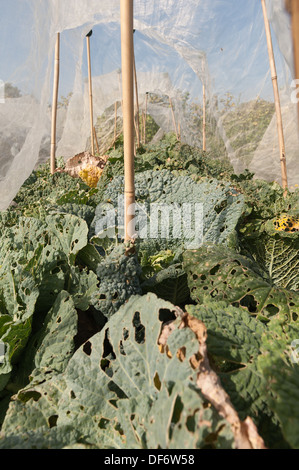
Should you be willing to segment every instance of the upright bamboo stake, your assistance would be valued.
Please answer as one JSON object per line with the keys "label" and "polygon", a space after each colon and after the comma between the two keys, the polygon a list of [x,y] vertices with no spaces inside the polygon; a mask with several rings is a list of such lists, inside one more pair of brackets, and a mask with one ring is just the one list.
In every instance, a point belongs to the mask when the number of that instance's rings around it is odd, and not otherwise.
{"label": "upright bamboo stake", "polygon": [[134,214],[133,205],[135,201],[134,168],[134,89],[133,56],[133,0],[120,0],[121,24],[121,43],[122,65],[123,110],[124,149],[124,168],[125,186],[124,190],[125,200],[125,241],[129,241],[133,237],[135,230],[134,223]]}
{"label": "upright bamboo stake", "polygon": [[54,75],[53,95],[52,108],[52,114],[51,137],[51,155],[50,160],[51,174],[54,174],[56,167],[56,159],[55,161],[56,153],[56,133],[57,111],[58,95],[59,81],[60,59],[60,33],[57,33],[57,36],[55,50]]}
{"label": "upright bamboo stake", "polygon": [[[299,79],[299,0],[286,0],[286,7],[290,14],[291,14],[292,30],[293,43],[294,55],[295,79]],[[298,123],[299,121],[299,99],[298,101]]]}
{"label": "upright bamboo stake", "polygon": [[98,141],[95,127],[93,127],[94,134],[95,144],[96,142],[97,152],[99,156],[100,154],[100,153]]}
{"label": "upright bamboo stake", "polygon": [[94,141],[94,132],[93,127],[94,129],[93,118],[93,106],[92,85],[91,64],[90,43],[90,36],[92,35],[92,31],[91,31],[87,34],[86,38],[87,42],[87,49],[88,69],[89,90],[89,96],[90,114],[90,118],[91,138],[91,150],[93,156],[95,154]]}
{"label": "upright bamboo stake", "polygon": [[147,113],[147,108],[148,96],[148,92],[146,92],[145,103],[145,108],[144,125],[144,144],[146,144],[146,129]]}
{"label": "upright bamboo stake", "polygon": [[206,149],[206,98],[205,85],[203,85],[203,130],[202,128],[203,136],[203,150],[205,153]]}
{"label": "upright bamboo stake", "polygon": [[[136,125],[137,145],[138,149],[140,146],[140,130],[139,113],[140,115],[139,108],[139,104],[138,87],[137,76],[135,59],[134,46],[134,38],[133,41],[133,64],[134,78],[135,88],[136,108],[137,108],[136,115]],[[134,35],[135,31],[133,28],[133,33]]]}
{"label": "upright bamboo stake", "polygon": [[171,109],[173,122],[174,128],[176,134],[177,140],[179,140],[178,135],[178,134],[175,118],[173,106],[171,98],[169,96],[169,101]]}
{"label": "upright bamboo stake", "polygon": [[266,34],[269,57],[272,80],[273,86],[275,105],[277,121],[278,135],[280,155],[281,168],[282,178],[282,187],[286,190],[288,186],[287,174],[286,163],[285,146],[283,128],[280,100],[277,78],[277,74],[274,56],[273,49],[270,26],[268,18],[266,9],[265,0],[261,0],[264,18]]}

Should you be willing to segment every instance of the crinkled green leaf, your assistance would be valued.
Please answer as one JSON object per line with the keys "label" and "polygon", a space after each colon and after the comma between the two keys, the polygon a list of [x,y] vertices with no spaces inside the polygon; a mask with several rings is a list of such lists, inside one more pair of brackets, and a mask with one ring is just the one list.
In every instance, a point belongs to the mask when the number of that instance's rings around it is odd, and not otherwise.
{"label": "crinkled green leaf", "polygon": [[[206,406],[206,401],[195,385],[196,372],[190,366],[190,359],[198,349],[198,342],[193,332],[189,329],[176,329],[169,337],[167,343],[172,355],[161,353],[158,344],[162,324],[160,318],[161,312],[172,311],[175,306],[158,298],[153,294],[141,297],[132,297],[109,321],[104,329],[93,337],[74,354],[63,373],[42,384],[19,392],[17,399],[11,403],[2,430],[3,434],[2,449],[10,442],[17,426],[19,435],[31,433],[31,447],[36,446],[36,434],[38,429],[48,427],[54,422],[57,427],[57,433],[66,426],[76,430],[80,430],[82,438],[77,442],[100,448],[179,448],[180,444],[187,448],[214,447],[221,445],[225,447],[234,447],[234,439],[229,425],[216,411]],[[184,346],[185,358],[182,362],[176,352]],[[69,446],[76,445],[70,437]]]}
{"label": "crinkled green leaf", "polygon": [[69,257],[71,264],[73,264],[75,259],[76,254],[87,244],[88,227],[85,221],[75,216],[66,214],[60,216],[56,215],[48,216],[46,219],[46,223],[48,224],[49,230],[51,234],[55,235],[56,240],[59,244],[62,251]]}
{"label": "crinkled green leaf", "polygon": [[20,363],[19,368],[25,380],[30,376],[30,387],[34,383],[49,379],[53,376],[63,372],[68,362],[74,351],[74,338],[77,333],[78,318],[73,299],[68,292],[62,291],[57,297],[53,306],[46,316],[42,326],[34,335],[32,335],[26,349],[26,355]]}
{"label": "crinkled green leaf", "polygon": [[252,223],[250,227],[250,233],[242,238],[242,244],[244,247],[266,272],[272,282],[279,287],[290,289],[295,291],[299,290],[299,232],[287,232],[275,230],[274,223],[275,219],[271,219],[264,224],[260,224],[260,226],[256,223]]}
{"label": "crinkled green leaf", "polygon": [[188,300],[190,295],[188,286],[187,281],[187,276],[185,272],[182,268],[181,264],[175,264],[163,269],[149,279],[143,282],[141,285],[142,290],[144,293],[149,292],[153,292],[159,297],[171,302],[175,305],[182,305]]}
{"label": "crinkled green leaf", "polygon": [[[173,247],[190,246],[202,235],[196,232],[195,222],[202,226],[204,239],[199,241],[209,242],[226,243],[234,231],[239,218],[244,208],[243,196],[239,194],[227,183],[221,183],[214,179],[206,180],[196,183],[188,176],[175,177],[169,170],[162,170],[158,172],[148,171],[137,174],[135,182],[136,200],[141,206],[140,213],[142,217],[139,221],[139,232],[143,231],[145,222],[149,227],[150,221],[154,222],[154,217],[153,205],[150,209],[150,204],[164,204],[173,208],[180,207],[184,204],[189,204],[191,209],[191,223],[189,228],[186,219],[179,228],[177,218],[169,216],[169,235],[167,239],[159,227],[160,251]],[[119,196],[123,193],[123,177],[116,177],[108,186],[104,197],[116,208]],[[203,221],[198,220],[200,214],[195,213],[195,204],[203,204]],[[180,228],[181,235],[177,236]],[[165,219],[162,225],[165,227]],[[145,211],[147,217],[143,216]],[[156,252],[150,254],[155,256]]]}
{"label": "crinkled green leaf", "polygon": [[285,438],[293,448],[299,449],[299,414],[298,410],[299,390],[299,328],[297,323],[289,324],[283,324],[277,320],[272,320],[269,325],[267,331],[263,334],[261,347],[262,353],[258,359],[258,366],[266,381],[266,389],[270,406],[272,410],[276,413],[281,423],[283,432]]}
{"label": "crinkled green leaf", "polygon": [[242,309],[228,306],[223,302],[213,302],[203,305],[189,305],[185,307],[188,313],[204,322],[208,330],[207,342],[209,354],[213,357],[213,362],[222,384],[243,421],[247,416],[251,416],[257,424],[260,432],[268,445],[276,447],[281,446],[286,447],[277,418],[269,408],[270,395],[266,393],[266,383],[264,374],[258,367],[258,359],[261,353],[262,345],[262,337],[268,332],[268,327],[254,318]]}
{"label": "crinkled green leaf", "polygon": [[270,279],[263,277],[263,273],[256,263],[245,257],[240,255],[235,252],[224,247],[214,246],[205,246],[198,250],[191,250],[185,253],[183,267],[187,274],[191,297],[195,302],[200,304],[207,300],[224,301],[228,304],[241,307],[251,314],[260,316],[267,319],[278,316],[290,321],[296,321],[299,314],[299,293],[275,286]]}
{"label": "crinkled green leaf", "polygon": [[111,253],[105,257],[97,267],[97,276],[99,280],[98,287],[92,298],[92,303],[96,309],[100,311],[104,316],[109,317],[115,313],[126,300],[133,295],[141,294],[139,276],[142,273],[135,254],[126,254],[126,245],[120,245],[115,247]]}

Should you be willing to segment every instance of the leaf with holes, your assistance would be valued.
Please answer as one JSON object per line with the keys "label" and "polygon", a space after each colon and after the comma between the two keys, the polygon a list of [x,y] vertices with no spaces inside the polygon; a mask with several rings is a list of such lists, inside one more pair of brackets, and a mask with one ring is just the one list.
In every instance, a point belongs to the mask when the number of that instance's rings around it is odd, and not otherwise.
{"label": "leaf with holes", "polygon": [[285,438],[293,448],[299,449],[299,414],[298,410],[299,390],[299,356],[298,352],[299,338],[299,328],[297,323],[283,324],[277,320],[272,320],[262,337],[261,351],[262,353],[258,358],[258,367],[266,383],[266,391],[270,407],[278,417],[281,424],[283,433]]}
{"label": "leaf with holes", "polygon": [[45,317],[41,329],[30,337],[26,350],[26,354],[19,364],[17,379],[19,383],[26,383],[30,378],[30,388],[35,383],[40,383],[46,379],[48,380],[53,376],[63,372],[68,362],[74,351],[74,338],[77,333],[77,328],[78,318],[73,299],[68,292],[62,291],[58,295],[52,308]]}
{"label": "leaf with holes", "polygon": [[55,242],[58,243],[59,248],[67,255],[72,265],[74,264],[77,253],[87,245],[88,227],[85,221],[73,215],[64,214],[62,215],[56,215],[48,216],[46,219],[50,233],[55,236]]}
{"label": "leaf with holes", "polygon": [[244,233],[242,239],[242,246],[257,262],[266,272],[272,282],[279,287],[290,289],[295,291],[299,291],[299,232],[293,232],[279,231],[275,230],[275,223],[276,219],[272,219],[263,224],[257,223],[251,223],[250,228],[250,233]]}
{"label": "leaf with holes", "polygon": [[203,321],[207,328],[208,333],[207,340],[208,351],[213,360],[214,366],[224,388],[228,394],[241,419],[244,420],[247,416],[251,416],[259,427],[267,445],[282,445],[283,439],[277,419],[269,409],[269,401],[266,391],[266,385],[263,375],[257,366],[257,359],[261,353],[262,337],[268,329],[263,323],[258,321],[242,309],[229,306],[224,302],[211,302],[210,304],[200,305],[187,305],[186,309],[189,314]]}
{"label": "leaf with holes", "polygon": [[185,253],[183,266],[187,274],[191,297],[198,304],[213,300],[218,301],[224,301],[228,304],[241,307],[251,314],[267,319],[277,316],[289,321],[296,321],[299,314],[299,293],[278,287],[272,284],[270,279],[264,278],[262,272],[256,263],[226,248],[212,245],[203,247],[197,251],[191,250]]}
{"label": "leaf with holes", "polygon": [[[58,431],[65,426],[81,430],[81,442],[100,448],[178,448],[183,444],[185,448],[214,447],[234,447],[234,437],[229,424],[212,408],[206,406],[206,402],[196,385],[196,372],[190,365],[190,360],[198,350],[198,342],[193,332],[187,328],[174,330],[167,341],[168,352],[161,353],[158,343],[161,332],[162,320],[172,318],[174,305],[157,298],[153,293],[142,297],[133,297],[116,314],[112,316],[104,329],[95,335],[76,352],[69,362],[64,373],[36,386],[19,392],[17,399],[11,403],[2,430],[3,434],[2,449],[16,434],[16,427],[21,435],[29,432],[34,436],[40,427],[56,426]],[[177,327],[181,320],[176,320]],[[31,445],[36,445],[33,438]],[[184,350],[184,354],[176,354]]]}

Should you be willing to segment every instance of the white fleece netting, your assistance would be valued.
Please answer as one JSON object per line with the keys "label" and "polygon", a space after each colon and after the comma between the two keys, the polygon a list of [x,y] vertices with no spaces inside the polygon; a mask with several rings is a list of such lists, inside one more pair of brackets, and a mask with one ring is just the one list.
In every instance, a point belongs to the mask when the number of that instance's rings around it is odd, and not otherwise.
{"label": "white fleece netting", "polygon": [[[259,178],[281,182],[278,142],[272,84],[261,4],[260,0],[191,0],[187,2],[182,0],[134,0],[134,38],[140,112],[140,132],[143,141],[143,116],[147,105],[147,140],[157,139],[167,131],[178,132],[183,142],[202,147],[202,92],[204,84],[206,91],[206,117],[207,151],[215,158],[229,157],[237,173],[249,168]],[[120,19],[120,0],[98,1],[70,0],[66,3],[59,0],[12,0],[8,2],[1,1],[0,39],[3,46],[0,51],[1,66],[0,91],[0,210],[6,209],[22,184],[39,162],[48,160],[50,153],[51,112],[55,42],[57,32],[61,32],[59,102],[57,132],[57,156],[70,157],[90,148],[89,98],[87,77],[86,34],[92,29],[93,33],[90,39],[93,81],[94,121],[100,150],[103,154],[113,142],[115,134],[115,108],[117,113],[116,136],[122,131]],[[293,57],[289,16],[285,11],[283,0],[269,0],[267,4],[268,15],[271,23],[281,100],[285,138],[289,186],[298,183],[297,167],[299,146],[296,104],[292,102]],[[175,121],[170,106],[170,98],[173,106]]]}

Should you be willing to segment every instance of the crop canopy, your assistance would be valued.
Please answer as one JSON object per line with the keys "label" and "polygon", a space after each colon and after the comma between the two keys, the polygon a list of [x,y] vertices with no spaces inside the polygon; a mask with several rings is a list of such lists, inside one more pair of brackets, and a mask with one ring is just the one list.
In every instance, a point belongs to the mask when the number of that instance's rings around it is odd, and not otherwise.
{"label": "crop canopy", "polygon": [[[134,0],[134,43],[139,99],[141,138],[149,140],[166,132],[176,131],[186,143],[202,147],[203,85],[206,93],[206,149],[216,158],[228,156],[237,173],[249,168],[259,178],[281,182],[276,120],[263,16],[260,0],[237,2],[233,0],[182,0],[156,1]],[[120,19],[120,0],[98,1],[71,0],[67,2],[55,0],[12,0],[1,5],[0,36],[2,47],[0,53],[1,68],[0,85],[0,210],[6,209],[25,180],[38,162],[47,160],[50,155],[51,112],[55,42],[58,31],[61,39],[59,97],[57,129],[57,155],[66,158],[90,149],[89,114],[89,99],[87,73],[86,35],[92,29],[93,33],[90,38],[94,107],[94,121],[100,152],[102,156],[122,129]],[[296,185],[296,157],[299,149],[296,112],[296,90],[292,87],[293,69],[290,22],[283,0],[272,0],[266,2],[272,33],[279,85],[286,144],[287,166],[290,186]],[[145,109],[147,109],[146,136],[142,135]]]}

